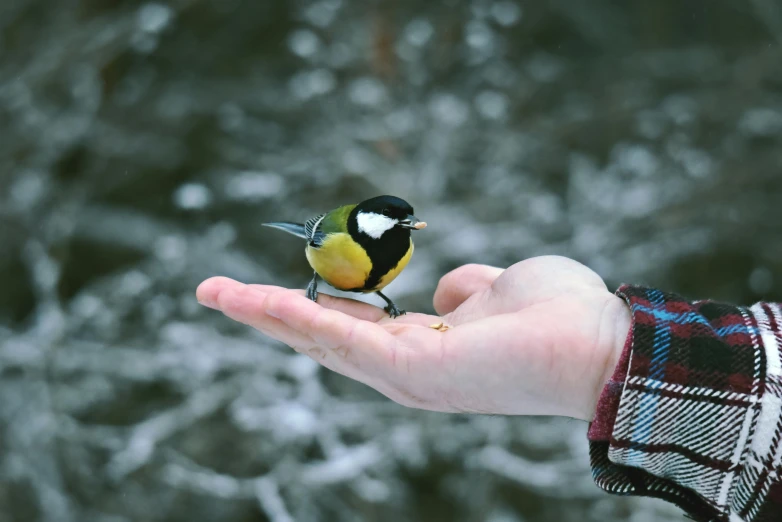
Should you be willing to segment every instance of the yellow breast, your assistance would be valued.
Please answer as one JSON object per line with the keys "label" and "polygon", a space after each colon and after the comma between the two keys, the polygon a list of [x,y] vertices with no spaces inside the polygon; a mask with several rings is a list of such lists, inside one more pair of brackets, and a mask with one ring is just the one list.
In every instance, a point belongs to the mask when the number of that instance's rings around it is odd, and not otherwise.
{"label": "yellow breast", "polygon": [[411,239],[409,248],[405,254],[394,267],[381,277],[379,283],[373,288],[363,289],[372,268],[372,263],[365,250],[346,233],[328,234],[319,248],[313,248],[308,245],[305,252],[310,265],[327,283],[340,290],[360,290],[366,292],[374,292],[382,289],[395,279],[408,264],[412,256],[414,248]]}
{"label": "yellow breast", "polygon": [[328,234],[319,248],[312,248],[308,245],[305,252],[310,265],[327,283],[340,290],[348,290],[362,288],[371,270],[372,264],[364,249],[358,244],[346,233]]}

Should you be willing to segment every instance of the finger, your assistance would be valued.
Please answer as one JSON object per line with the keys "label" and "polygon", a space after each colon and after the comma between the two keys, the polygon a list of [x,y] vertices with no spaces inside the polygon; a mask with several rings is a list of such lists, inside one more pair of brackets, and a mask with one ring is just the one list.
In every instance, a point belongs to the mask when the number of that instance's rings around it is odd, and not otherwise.
{"label": "finger", "polygon": [[347,347],[351,348],[360,347],[365,351],[385,349],[385,344],[392,342],[393,338],[380,326],[372,322],[360,320],[342,312],[322,307],[303,296],[293,291],[286,291],[269,294],[265,311],[270,316],[279,319],[293,330],[307,334],[319,344],[327,348]]}
{"label": "finger", "polygon": [[478,264],[468,264],[453,270],[441,278],[435,293],[433,303],[438,314],[443,315],[450,313],[470,297],[489,288],[494,280],[501,275],[504,269]]}
{"label": "finger", "polygon": [[282,289],[276,292],[266,293],[256,288],[240,285],[227,288],[221,292],[218,299],[218,307],[230,318],[248,325],[286,344],[298,352],[308,356],[326,368],[353,379],[370,384],[370,380],[350,359],[348,350],[340,349],[331,349],[323,345],[319,340],[315,339],[306,331],[299,331],[291,327],[279,319],[269,315],[267,299],[271,296],[277,294],[286,294],[295,295],[293,291]]}
{"label": "finger", "polygon": [[[358,319],[378,323],[384,326],[404,324],[411,324],[423,326],[430,326],[440,320],[438,316],[416,313],[405,314],[396,318],[391,318],[385,310],[376,306],[354,299],[338,297],[320,293],[317,301],[318,305],[350,315]],[[290,290],[279,286],[256,284],[251,284],[247,286],[269,293],[274,293],[282,291],[288,291],[293,292],[301,296],[305,296],[305,291],[298,289]]]}
{"label": "finger", "polygon": [[311,339],[305,336],[297,335],[279,320],[272,317],[262,317],[263,305],[267,294],[289,290],[281,287],[262,285],[247,285],[225,277],[214,277],[203,282],[198,288],[196,292],[198,300],[204,305],[221,311],[230,318],[249,325],[297,350],[304,351],[310,348],[314,343]]}
{"label": "finger", "polygon": [[358,320],[341,312],[321,307],[297,293],[289,292],[280,292],[268,295],[267,313],[275,316],[295,330],[307,332],[319,346],[328,348],[342,356],[348,368],[339,372],[379,389],[378,384],[393,382],[403,375],[409,375],[412,362],[433,353],[438,353],[441,333],[429,327],[437,318],[423,314],[410,314],[394,319],[383,320],[380,324]]}
{"label": "finger", "polygon": [[[310,355],[319,362],[329,367],[321,358],[327,350],[332,350],[343,341],[346,334],[346,320],[349,316],[354,322],[358,319],[344,314],[339,309],[376,321],[380,317],[386,316],[385,312],[370,305],[351,300],[321,295],[319,301],[323,300],[323,305],[334,306],[337,310],[330,310],[322,307],[305,298],[302,291],[266,285],[246,285],[224,277],[214,277],[202,283],[197,290],[197,297],[202,304],[220,310],[230,318],[253,327],[303,353]],[[285,314],[290,325],[274,316],[284,311],[268,313],[267,299],[272,295],[283,296],[283,299],[274,301],[284,308],[293,297],[299,306],[293,313],[300,315],[291,317]],[[319,318],[326,323],[313,334],[306,322],[308,318],[320,311],[327,311],[334,315]],[[390,335],[378,326],[380,333],[373,340]],[[365,338],[355,336],[358,343],[365,342]],[[347,350],[343,348],[340,352],[343,357],[347,355]],[[334,316],[343,319],[329,323]],[[420,322],[422,315],[415,314]]]}
{"label": "finger", "polygon": [[196,291],[196,296],[199,303],[210,308],[217,309],[218,307],[217,302],[219,294],[225,289],[243,284],[229,278],[219,276],[221,277],[213,277],[206,280],[199,285]]}
{"label": "finger", "polygon": [[[321,293],[318,297],[318,304],[324,307],[342,312],[362,320],[376,322],[389,316],[384,310],[373,305],[352,299],[336,297]],[[229,287],[243,284],[229,278],[223,277],[214,277],[202,283],[197,290],[197,298],[200,303],[211,308],[216,308],[217,297],[222,290]],[[283,291],[292,291],[305,296],[305,290],[290,290],[283,287],[271,285],[251,284],[247,287],[262,291],[267,294]]]}
{"label": "finger", "polygon": [[[375,306],[353,299],[336,297],[321,293],[318,296],[317,304],[329,309],[335,310],[352,316],[358,319],[367,321],[376,322],[389,316],[384,310]],[[267,293],[275,293],[286,289],[280,287],[268,285],[254,285],[248,286],[258,289]],[[305,290],[291,290],[299,295],[304,296]]]}
{"label": "finger", "polygon": [[412,352],[422,355],[429,348],[434,349],[439,342],[440,333],[428,327],[439,318],[422,314],[408,314],[393,320],[385,319],[382,326],[371,322],[359,320],[349,315],[317,305],[296,291],[277,287],[246,285],[224,278],[216,278],[207,284],[202,284],[198,292],[200,300],[216,300],[213,306],[233,319],[253,327],[285,343],[329,369],[368,385],[397,400],[396,386],[389,387],[389,379],[400,372],[410,371],[409,356]]}
{"label": "finger", "polygon": [[220,290],[215,303],[215,308],[221,311],[228,317],[234,320],[253,327],[303,353],[316,346],[316,342],[304,333],[293,330],[278,319],[266,314],[266,300],[271,295],[240,283],[225,283]]}
{"label": "finger", "polygon": [[319,306],[296,291],[282,291],[268,294],[265,306],[267,314],[275,317],[295,331],[307,333],[321,349],[325,350],[328,355],[325,362],[331,362],[331,366],[314,357],[318,361],[341,374],[368,385],[396,401],[405,401],[403,390],[409,385],[404,378],[398,383],[400,376],[409,374],[414,354],[423,354],[425,348],[436,351],[441,333],[427,327],[422,327],[420,323],[430,323],[435,317],[422,314],[410,314],[394,319],[387,319],[378,323],[360,320],[339,311]]}
{"label": "finger", "polygon": [[291,290],[287,288],[274,285],[256,284],[248,284],[247,286],[261,291],[265,293],[273,293],[286,290]]}

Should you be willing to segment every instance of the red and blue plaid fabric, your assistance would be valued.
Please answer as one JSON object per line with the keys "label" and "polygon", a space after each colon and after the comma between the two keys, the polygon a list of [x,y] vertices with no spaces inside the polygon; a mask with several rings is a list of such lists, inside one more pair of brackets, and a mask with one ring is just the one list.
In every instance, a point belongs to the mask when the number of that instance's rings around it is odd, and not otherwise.
{"label": "red and blue plaid fabric", "polygon": [[597,415],[589,430],[591,464],[596,485],[613,494],[653,496],[675,503],[696,521],[753,522],[782,521],[782,320],[782,305],[762,302],[748,308],[707,301],[690,302],[676,295],[645,287],[623,286],[616,293],[630,305],[633,323],[620,362],[600,398]]}

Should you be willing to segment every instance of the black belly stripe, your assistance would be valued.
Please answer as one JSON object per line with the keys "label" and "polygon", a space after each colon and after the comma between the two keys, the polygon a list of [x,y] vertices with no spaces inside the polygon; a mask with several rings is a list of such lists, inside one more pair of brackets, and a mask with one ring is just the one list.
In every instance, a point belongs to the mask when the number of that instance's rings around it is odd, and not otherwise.
{"label": "black belly stripe", "polygon": [[399,261],[405,256],[410,248],[410,229],[394,228],[384,233],[380,239],[374,239],[367,235],[359,232],[355,217],[352,212],[348,221],[348,230],[354,240],[364,248],[372,262],[372,268],[362,288],[357,288],[353,291],[361,291],[372,290],[379,284],[382,277],[398,265]]}
{"label": "black belly stripe", "polygon": [[[373,268],[365,282],[364,289],[373,289],[378,286],[382,278],[393,269],[397,267],[399,263],[408,252],[411,246],[409,232],[405,239],[405,247],[403,250],[400,248],[391,250],[390,252],[381,254],[380,261],[375,263],[374,259],[371,254],[369,259],[373,259]],[[382,262],[387,259],[389,262]]]}

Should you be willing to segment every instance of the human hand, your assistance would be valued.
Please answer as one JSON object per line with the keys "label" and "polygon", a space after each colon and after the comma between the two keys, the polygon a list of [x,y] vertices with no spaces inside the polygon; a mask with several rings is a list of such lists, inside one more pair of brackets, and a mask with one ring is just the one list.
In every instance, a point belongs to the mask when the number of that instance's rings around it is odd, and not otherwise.
{"label": "human hand", "polygon": [[[382,309],[354,300],[337,298],[321,294],[317,304],[304,297],[304,291],[263,285],[246,285],[220,276],[201,283],[196,293],[200,302],[291,346],[330,369],[368,385],[400,404],[435,411],[530,415],[559,415],[592,420],[600,392],[616,365],[630,327],[630,313],[624,301],[610,293],[599,276],[582,264],[563,257],[547,256],[524,260],[504,270],[483,265],[465,265],[443,276],[434,295],[434,308],[442,317],[413,313],[392,320]],[[429,327],[440,321],[452,327],[443,333]]]}

